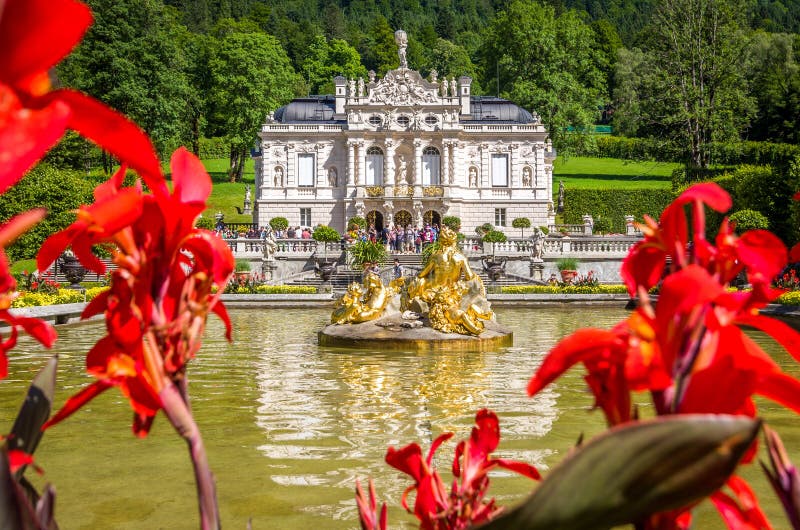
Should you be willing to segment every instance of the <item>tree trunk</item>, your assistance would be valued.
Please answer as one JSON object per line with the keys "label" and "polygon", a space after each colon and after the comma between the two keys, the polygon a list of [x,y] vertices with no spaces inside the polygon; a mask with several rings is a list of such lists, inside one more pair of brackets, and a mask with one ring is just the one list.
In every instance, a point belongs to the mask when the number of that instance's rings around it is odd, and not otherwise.
{"label": "tree trunk", "polygon": [[200,157],[200,144],[199,140],[200,136],[200,116],[198,115],[193,116],[192,131],[192,151],[195,156]]}
{"label": "tree trunk", "polygon": [[230,150],[230,151],[228,176],[229,175],[230,182],[236,182],[237,170],[238,155],[239,155],[238,151],[232,144]]}

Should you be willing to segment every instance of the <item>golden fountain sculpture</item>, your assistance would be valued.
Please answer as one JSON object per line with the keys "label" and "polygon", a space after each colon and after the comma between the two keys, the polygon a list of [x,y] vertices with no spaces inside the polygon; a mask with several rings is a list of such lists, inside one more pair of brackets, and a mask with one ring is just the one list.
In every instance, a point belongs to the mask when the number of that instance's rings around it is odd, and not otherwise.
{"label": "golden fountain sculpture", "polygon": [[411,310],[428,317],[430,327],[444,333],[456,333],[464,335],[480,335],[484,330],[484,321],[493,319],[494,315],[487,300],[484,286],[480,277],[471,270],[467,259],[458,248],[456,232],[447,227],[443,227],[438,238],[439,248],[433,253],[424,269],[406,285],[403,278],[392,281],[388,287],[384,286],[376,273],[368,272],[365,276],[363,286],[356,283],[351,284],[346,292],[337,302],[330,321],[335,324],[358,323],[380,318],[391,298],[400,292],[402,311]]}

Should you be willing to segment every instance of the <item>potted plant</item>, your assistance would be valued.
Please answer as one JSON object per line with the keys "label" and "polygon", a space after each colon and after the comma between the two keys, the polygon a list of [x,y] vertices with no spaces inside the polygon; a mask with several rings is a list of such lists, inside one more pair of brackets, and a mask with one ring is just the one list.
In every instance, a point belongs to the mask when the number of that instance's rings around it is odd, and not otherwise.
{"label": "potted plant", "polygon": [[332,275],[335,268],[335,263],[338,259],[338,253],[335,259],[328,257],[328,243],[339,243],[341,239],[340,234],[334,229],[328,226],[323,225],[319,225],[313,230],[312,237],[314,240],[323,244],[323,251],[320,255],[319,251],[316,258],[317,262],[317,269],[323,281],[328,281]]}
{"label": "potted plant", "polygon": [[246,279],[249,277],[251,269],[249,261],[244,259],[237,259],[235,262],[235,274],[237,279]]}
{"label": "potted plant", "polygon": [[492,254],[490,259],[486,256],[482,257],[483,266],[492,281],[497,281],[504,273],[506,258],[499,260],[495,257],[496,243],[503,243],[507,241],[506,235],[501,231],[492,229],[484,233],[482,240],[484,244],[491,243],[492,247]]}
{"label": "potted plant", "polygon": [[568,257],[562,258],[556,261],[556,266],[560,273],[564,283],[570,284],[577,275],[578,260],[575,258]]}
{"label": "potted plant", "polygon": [[379,242],[374,242],[368,241],[358,241],[347,248],[348,260],[352,268],[358,270],[364,270],[370,266],[383,264],[386,260],[388,256],[385,246]]}
{"label": "potted plant", "polygon": [[520,217],[522,218],[517,218],[513,219],[512,223],[512,227],[515,228],[521,229],[522,233],[522,238],[524,238],[524,230],[531,227],[531,220],[525,217]]}

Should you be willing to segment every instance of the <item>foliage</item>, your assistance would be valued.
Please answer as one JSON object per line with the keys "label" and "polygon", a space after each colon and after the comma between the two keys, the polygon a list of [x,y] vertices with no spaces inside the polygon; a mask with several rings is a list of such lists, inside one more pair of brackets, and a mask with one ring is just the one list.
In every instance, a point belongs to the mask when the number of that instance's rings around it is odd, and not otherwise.
{"label": "foliage", "polygon": [[316,294],[316,288],[312,286],[274,285],[260,285],[255,288],[255,292],[258,294]]}
{"label": "foliage", "polygon": [[776,302],[783,305],[800,306],[800,291],[789,291],[780,295],[775,301]]}
{"label": "foliage", "polygon": [[251,270],[251,266],[249,260],[241,258],[237,258],[235,261],[235,272],[248,272]]}
{"label": "foliage", "polygon": [[481,238],[485,234],[494,230],[494,226],[490,223],[489,224],[488,222],[483,224],[476,227],[475,230],[476,234],[480,236]]}
{"label": "foliage", "polygon": [[337,39],[328,40],[322,35],[316,35],[308,50],[302,68],[302,72],[312,94],[334,94],[333,78],[340,75],[348,79],[359,78],[366,78],[367,70],[361,63],[361,58],[357,50],[349,45],[345,40]]}
{"label": "foliage", "polygon": [[588,213],[597,218],[604,218],[610,222],[610,231],[617,233],[625,233],[625,215],[633,215],[640,220],[645,213],[656,219],[674,197],[670,190],[637,189],[579,189],[567,188],[565,192],[565,208],[563,214],[565,224],[582,224],[582,215]]}
{"label": "foliage", "polygon": [[800,290],[800,276],[798,276],[798,268],[800,265],[795,264],[783,270],[777,277],[773,283],[774,287],[782,289],[786,289],[792,291],[796,291]]}
{"label": "foliage", "polygon": [[657,4],[649,30],[650,37],[642,42],[642,47],[627,54],[620,54],[617,69],[615,99],[619,102],[614,116],[626,123],[626,133],[666,140],[678,149],[689,170],[708,168],[712,160],[711,142],[736,141],[744,130],[753,111],[752,101],[747,92],[743,66],[744,51],[747,43],[742,30],[744,8],[735,0],[720,2],[705,0],[676,0]]}
{"label": "foliage", "polygon": [[231,162],[230,173],[232,181],[241,179],[244,163],[254,139],[268,112],[272,111],[292,98],[299,80],[285,52],[276,38],[258,31],[253,31],[247,26],[233,24],[220,29],[224,32],[209,63],[210,75],[213,80],[213,88],[209,96],[211,111],[211,119],[217,126],[213,134],[225,137],[230,147]]}
{"label": "foliage", "polygon": [[547,226],[541,225],[543,226],[539,226],[540,231],[546,236],[549,234],[549,229]]}
{"label": "foliage", "polygon": [[210,138],[202,137],[199,140],[200,159],[206,159],[227,158],[230,153],[229,145],[224,137],[214,137]]}
{"label": "foliage", "polygon": [[364,229],[367,227],[367,223],[366,219],[360,216],[354,216],[349,219],[347,223],[348,229],[352,230],[354,226],[357,228]]}
{"label": "foliage", "polygon": [[485,243],[502,243],[507,241],[507,236],[501,231],[492,229],[482,235],[482,241]]}
{"label": "foliage", "polygon": [[92,300],[100,294],[108,290],[108,287],[96,287],[83,290],[61,288],[53,292],[24,292],[12,303],[12,307],[17,308],[37,306],[46,306],[60,304],[64,304],[88,302]]}
{"label": "foliage", "polygon": [[588,286],[584,285],[579,286],[574,284],[538,285],[508,286],[501,287],[501,294],[623,294],[627,292],[626,286],[619,284],[601,284]]}
{"label": "foliage", "polygon": [[612,232],[612,225],[611,221],[607,218],[602,216],[598,216],[593,219],[593,233],[600,234],[606,234]]}
{"label": "foliage", "polygon": [[215,221],[209,217],[205,216],[200,216],[198,219],[196,224],[197,228],[200,228],[208,230],[215,230]]}
{"label": "foliage", "polygon": [[531,222],[529,218],[521,217],[523,218],[516,218],[512,220],[512,227],[522,229],[522,237],[524,237],[524,229],[531,227]]}
{"label": "foliage", "polygon": [[606,92],[605,79],[602,69],[604,62],[595,40],[595,34],[578,12],[570,10],[558,12],[550,5],[531,0],[512,0],[499,12],[488,27],[483,53],[487,65],[498,66],[484,69],[483,85],[488,87],[500,84],[500,92],[525,108],[534,109],[539,113],[557,149],[563,149],[567,144],[565,132],[570,128],[577,132],[589,131]]}
{"label": "foliage", "polygon": [[736,233],[739,235],[747,231],[755,229],[763,229],[765,230],[769,228],[769,221],[764,215],[757,211],[748,209],[742,209],[744,210],[739,210],[730,215],[730,221],[735,224]]}
{"label": "foliage", "polygon": [[559,258],[556,262],[556,267],[559,271],[570,270],[577,270],[579,262],[577,258],[568,257]]}
{"label": "foliage", "polygon": [[385,245],[379,242],[372,242],[368,240],[364,241],[357,241],[347,248],[348,260],[352,268],[359,270],[364,268],[368,265],[382,265],[388,259],[388,255]]}
{"label": "foliage", "polygon": [[324,242],[337,242],[341,240],[341,236],[336,230],[331,227],[323,225],[319,225],[315,227],[312,233],[312,237],[315,241]]}
{"label": "foliage", "polygon": [[454,216],[444,216],[442,219],[442,225],[448,227],[453,230],[457,232],[461,229],[461,221],[460,217]]}
{"label": "foliage", "polygon": [[90,0],[89,4],[93,10],[94,22],[78,48],[58,68],[59,76],[63,82],[95,97],[126,114],[143,127],[153,140],[159,153],[165,155],[184,143],[189,135],[189,121],[186,111],[186,102],[190,97],[191,90],[183,72],[185,58],[177,42],[177,27],[170,12],[161,2],[142,0]]}
{"label": "foliage", "polygon": [[14,187],[0,197],[0,220],[5,221],[20,212],[36,207],[47,206],[49,215],[30,231],[24,234],[6,251],[12,260],[32,258],[48,235],[69,225],[75,218],[74,211],[81,205],[91,201],[93,185],[91,181],[84,178],[77,171],[56,169],[46,164],[41,164],[32,170]]}
{"label": "foliage", "polygon": [[270,219],[269,224],[272,229],[278,231],[282,231],[287,229],[289,225],[288,219],[280,216]]}

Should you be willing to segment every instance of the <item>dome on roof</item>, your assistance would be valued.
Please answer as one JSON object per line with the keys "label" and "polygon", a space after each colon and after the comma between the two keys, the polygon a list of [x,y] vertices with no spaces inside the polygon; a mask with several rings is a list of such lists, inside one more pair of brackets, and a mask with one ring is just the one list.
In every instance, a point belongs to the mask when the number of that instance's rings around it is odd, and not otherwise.
{"label": "dome on roof", "polygon": [[512,102],[502,98],[486,96],[475,96],[471,98],[471,121],[494,121],[524,123],[533,123],[537,121],[531,113]]}
{"label": "dome on roof", "polygon": [[290,123],[312,121],[333,121],[333,116],[335,112],[335,100],[333,96],[309,96],[311,97],[294,99],[288,104],[276,110],[274,114],[275,121],[281,123]]}

